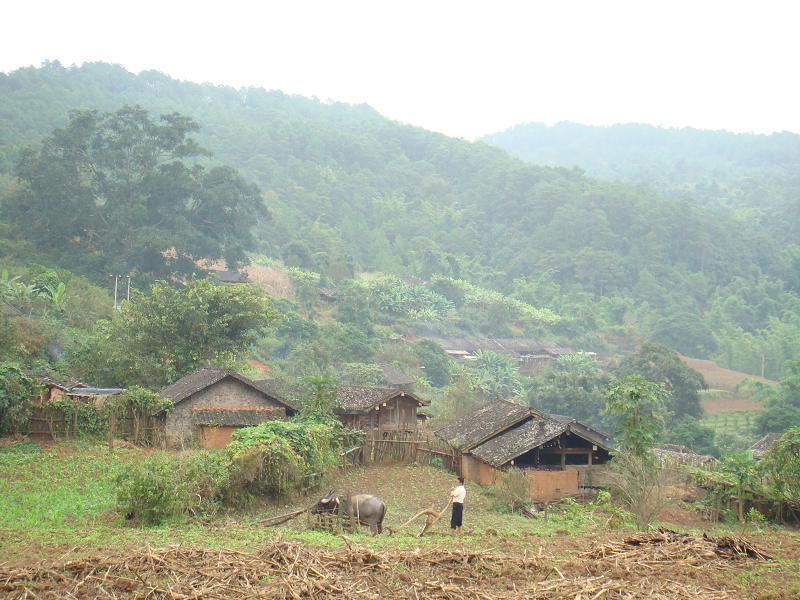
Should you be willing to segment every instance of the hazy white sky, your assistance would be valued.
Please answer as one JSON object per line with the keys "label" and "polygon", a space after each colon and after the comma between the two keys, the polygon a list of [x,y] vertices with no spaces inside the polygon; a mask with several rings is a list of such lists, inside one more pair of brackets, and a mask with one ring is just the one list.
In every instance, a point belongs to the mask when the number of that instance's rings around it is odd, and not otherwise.
{"label": "hazy white sky", "polygon": [[800,36],[798,29],[799,3],[752,0],[748,2],[706,0],[680,1],[559,0],[516,2],[335,0],[277,2],[137,0],[8,1],[2,4],[0,32],[0,71],[57,59],[66,65],[92,61],[118,62],[133,72],[154,68],[180,79],[243,86],[258,86],[326,99],[369,104],[389,117],[468,139],[526,121],[556,122],[566,120],[599,125],[633,121],[663,125],[764,132],[783,130],[800,131]]}

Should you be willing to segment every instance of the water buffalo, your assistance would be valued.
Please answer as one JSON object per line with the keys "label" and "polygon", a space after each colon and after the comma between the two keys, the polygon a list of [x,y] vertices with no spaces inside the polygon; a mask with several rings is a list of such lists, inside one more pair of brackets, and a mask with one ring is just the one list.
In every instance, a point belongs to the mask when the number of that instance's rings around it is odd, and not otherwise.
{"label": "water buffalo", "polygon": [[332,513],[347,516],[363,525],[369,525],[373,536],[382,532],[382,525],[386,510],[384,502],[375,496],[366,494],[346,495],[336,495],[332,490],[311,509],[312,514]]}

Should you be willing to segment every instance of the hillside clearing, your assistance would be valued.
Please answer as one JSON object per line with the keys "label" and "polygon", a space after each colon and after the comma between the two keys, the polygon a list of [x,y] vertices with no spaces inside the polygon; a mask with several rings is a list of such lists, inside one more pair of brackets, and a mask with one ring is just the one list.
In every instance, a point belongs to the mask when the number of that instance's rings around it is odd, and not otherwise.
{"label": "hillside clearing", "polygon": [[[677,502],[663,524],[691,535],[666,533],[664,539],[636,536],[629,542],[633,530],[623,524],[614,526],[613,514],[576,502],[550,508],[547,515],[531,519],[494,512],[491,492],[470,483],[463,543],[451,541],[445,519],[423,538],[415,538],[416,528],[374,537],[364,532],[337,534],[312,529],[302,516],[282,527],[265,528],[261,523],[267,517],[310,505],[320,492],[313,492],[286,505],[260,504],[247,511],[223,513],[208,518],[176,520],[159,527],[132,527],[114,508],[113,477],[118,465],[147,454],[139,449],[108,450],[88,443],[71,443],[36,451],[31,443],[19,450],[0,453],[0,592],[10,597],[24,597],[26,592],[49,596],[181,597],[283,597],[515,598],[534,595],[541,598],[587,597],[618,598],[792,598],[800,595],[800,533],[779,527],[734,529],[725,526],[704,528],[713,536],[740,536],[774,557],[774,561],[723,557],[701,535],[700,518]],[[386,525],[394,528],[422,507],[443,507],[454,476],[437,468],[409,465],[385,465],[350,469],[332,478],[327,489],[377,493],[388,505]]]}
{"label": "hillside clearing", "polygon": [[776,385],[777,381],[754,375],[721,367],[711,360],[697,359],[681,355],[681,358],[687,365],[701,374],[710,388],[732,392],[737,392],[737,386],[746,379],[772,385]]}

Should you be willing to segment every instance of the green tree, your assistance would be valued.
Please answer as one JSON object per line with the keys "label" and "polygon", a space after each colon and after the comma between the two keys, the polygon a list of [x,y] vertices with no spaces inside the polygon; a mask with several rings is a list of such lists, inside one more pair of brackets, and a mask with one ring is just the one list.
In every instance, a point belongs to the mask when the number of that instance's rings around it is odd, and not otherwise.
{"label": "green tree", "polygon": [[473,365],[475,376],[475,385],[485,393],[491,399],[508,398],[515,396],[521,390],[521,384],[517,366],[511,358],[505,355],[490,351],[479,350]]}
{"label": "green tree", "polygon": [[696,357],[706,357],[717,349],[717,343],[708,325],[701,319],[699,315],[677,306],[668,308],[666,314],[657,319],[650,333],[650,337],[657,342],[673,348],[686,355]]}
{"label": "green tree", "polygon": [[737,453],[725,457],[721,463],[719,469],[719,474],[733,485],[737,502],[737,513],[739,522],[743,523],[745,518],[744,511],[745,503],[752,493],[753,489],[760,484],[760,480],[756,463],[753,458],[751,453],[747,452]]}
{"label": "green tree", "polygon": [[3,362],[0,366],[0,434],[5,434],[17,432],[26,425],[30,416],[31,401],[40,393],[42,387],[38,382],[26,375],[19,365],[15,363]]}
{"label": "green tree", "polygon": [[606,405],[605,414],[618,419],[616,444],[620,449],[628,451],[637,456],[649,456],[663,426],[665,413],[664,402],[667,392],[663,386],[648,380],[640,375],[627,375],[610,385],[606,393],[605,399]]}
{"label": "green tree", "polygon": [[686,416],[698,418],[702,416],[703,412],[698,392],[707,387],[701,374],[687,366],[680,358],[676,352],[662,345],[653,343],[645,343],[638,352],[625,358],[620,365],[618,371],[618,375],[638,374],[656,383],[663,385],[668,394],[665,400],[666,408],[675,416],[679,418]]}
{"label": "green tree", "polygon": [[800,427],[793,427],[786,431],[773,445],[764,458],[762,465],[767,477],[772,494],[783,504],[790,506],[794,510],[800,509]]}
{"label": "green tree", "polygon": [[138,295],[124,305],[109,321],[100,321],[86,344],[73,353],[71,363],[84,378],[105,385],[139,385],[149,389],[157,389],[170,383],[204,365],[233,365],[275,321],[275,314],[265,293],[256,287],[245,285],[222,286],[204,279],[190,281],[176,288],[161,281],[154,284],[150,296]]}
{"label": "green tree", "polygon": [[339,385],[335,378],[328,376],[309,376],[300,380],[299,384],[300,392],[301,409],[305,416],[333,416],[333,411],[336,405]]}
{"label": "green tree", "polygon": [[528,403],[535,407],[553,413],[567,415],[599,427],[603,424],[604,399],[605,391],[610,379],[592,358],[585,354],[578,353],[561,357],[556,362],[553,368],[534,380],[527,393]]}
{"label": "green tree", "polygon": [[715,431],[710,426],[704,425],[702,421],[689,416],[683,416],[675,425],[664,431],[661,440],[667,443],[685,445],[697,453],[702,454],[716,456],[720,456],[720,449],[716,446],[715,439]]}
{"label": "green tree", "polygon": [[792,427],[800,427],[800,361],[789,361],[784,368],[785,373],[776,389],[769,387],[760,386],[761,395],[765,400],[765,408],[756,418],[756,430],[763,435],[770,433],[781,433]]}
{"label": "green tree", "polygon": [[208,154],[190,137],[200,129],[192,119],[172,112],[154,121],[143,108],[127,106],[111,114],[87,110],[71,112],[66,128],[53,130],[38,149],[24,149],[15,172],[22,185],[3,205],[3,215],[14,225],[15,231],[48,252],[76,247],[102,257],[105,266],[118,272],[138,271],[160,276],[196,271],[195,260],[224,258],[232,269],[245,260],[245,251],[254,248],[253,226],[267,216],[258,187],[243,180],[233,168],[223,166],[205,167],[196,160]]}
{"label": "green tree", "polygon": [[442,387],[447,386],[450,380],[450,375],[452,367],[452,360],[442,348],[439,344],[431,340],[422,340],[413,344],[411,348],[412,354],[417,357],[425,371],[425,376],[432,385],[436,387]]}

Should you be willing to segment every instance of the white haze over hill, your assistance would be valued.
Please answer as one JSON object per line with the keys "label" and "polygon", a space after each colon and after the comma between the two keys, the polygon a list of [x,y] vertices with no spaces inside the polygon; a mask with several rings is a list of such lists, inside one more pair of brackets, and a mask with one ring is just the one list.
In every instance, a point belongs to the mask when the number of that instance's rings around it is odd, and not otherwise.
{"label": "white haze over hill", "polygon": [[408,1],[394,3],[367,1],[257,3],[253,2],[179,2],[35,1],[6,3],[3,8],[4,26],[0,42],[0,70],[6,71],[55,59],[66,65],[94,61],[116,62],[134,71],[156,69],[181,79],[239,86],[257,86],[326,99],[368,104],[392,118],[456,136],[474,138],[527,120],[551,123],[566,120],[596,125],[630,122],[754,132],[800,131],[800,79],[796,75],[796,60],[800,53],[800,37],[795,33],[799,8],[795,2],[681,1],[528,2]]}

